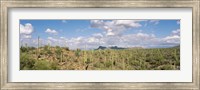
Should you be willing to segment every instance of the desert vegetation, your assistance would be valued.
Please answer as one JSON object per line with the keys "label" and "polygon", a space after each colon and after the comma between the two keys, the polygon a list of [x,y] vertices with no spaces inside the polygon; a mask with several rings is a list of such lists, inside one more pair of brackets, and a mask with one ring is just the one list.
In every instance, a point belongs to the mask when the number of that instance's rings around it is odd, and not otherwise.
{"label": "desert vegetation", "polygon": [[180,68],[180,46],[168,48],[133,48],[115,49],[111,48],[105,49],[83,50],[79,49],[74,50],[70,50],[68,47],[52,46],[48,45],[42,46],[40,48],[39,44],[38,47],[34,47],[22,46],[20,48],[20,69],[23,70],[179,70]]}
{"label": "desert vegetation", "polygon": [[111,19],[79,19],[44,19],[22,19],[19,26],[20,32],[19,36],[20,62],[20,70],[180,70],[180,31],[180,20],[144,19],[145,20],[123,19]]}

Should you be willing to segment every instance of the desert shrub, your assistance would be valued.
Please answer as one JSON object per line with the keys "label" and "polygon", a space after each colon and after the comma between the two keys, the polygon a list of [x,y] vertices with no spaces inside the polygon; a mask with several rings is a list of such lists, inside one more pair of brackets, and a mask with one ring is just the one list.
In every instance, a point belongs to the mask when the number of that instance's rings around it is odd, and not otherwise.
{"label": "desert shrub", "polygon": [[50,54],[54,54],[50,51],[52,50],[47,50],[46,53],[52,55]]}
{"label": "desert shrub", "polygon": [[37,70],[51,70],[52,69],[51,65],[52,64],[45,60],[39,60],[35,62],[34,69]]}
{"label": "desert shrub", "polygon": [[50,49],[49,50],[50,46],[46,45],[45,44],[44,48],[43,52],[42,50],[43,54],[48,55],[48,54],[51,55],[52,53]]}
{"label": "desert shrub", "polygon": [[[111,49],[97,50],[81,50],[79,49],[75,50],[71,50],[70,51],[68,47],[61,47],[57,46],[54,48],[50,49],[49,50],[47,46],[41,47],[39,54],[41,59],[45,59],[44,60],[40,60],[38,61],[34,59],[37,59],[36,53],[37,55],[37,50],[33,47],[21,47],[20,50],[20,69],[31,69],[44,70],[49,69],[51,70],[64,69],[65,65],[63,61],[68,62],[66,65],[71,67],[66,68],[68,69],[79,69],[88,65],[90,66],[90,69],[99,70],[149,70],[153,70],[157,69],[159,70],[180,69],[180,49],[178,48],[162,48],[142,49],[125,49],[115,50]],[[46,59],[52,59],[48,61]],[[70,64],[72,65],[67,65]]]}
{"label": "desert shrub", "polygon": [[81,51],[82,50],[78,49],[75,51],[75,54],[78,58],[81,54]]}
{"label": "desert shrub", "polygon": [[35,50],[37,48],[33,47],[27,47],[31,50]]}
{"label": "desert shrub", "polygon": [[101,66],[99,64],[101,63],[95,63],[94,66],[95,67],[97,68]]}
{"label": "desert shrub", "polygon": [[20,52],[28,52],[28,48],[26,47],[21,46],[20,48]]}
{"label": "desert shrub", "polygon": [[104,67],[104,64],[100,63],[95,63],[94,66],[95,68],[100,69]]}
{"label": "desert shrub", "polygon": [[32,58],[31,57],[30,55],[23,53],[21,54],[20,55],[20,69],[23,70],[28,70],[33,69],[35,62],[36,61]]}
{"label": "desert shrub", "polygon": [[106,61],[105,64],[106,67],[110,67],[112,64],[112,62],[110,61]]}
{"label": "desert shrub", "polygon": [[37,70],[59,70],[60,69],[59,65],[59,61],[54,60],[56,61],[50,61],[43,59],[35,61],[34,69]]}
{"label": "desert shrub", "polygon": [[49,46],[47,45],[45,45],[44,48],[45,51],[49,50]]}
{"label": "desert shrub", "polygon": [[174,68],[174,66],[170,65],[165,65],[161,66],[157,69],[162,70],[173,70]]}
{"label": "desert shrub", "polygon": [[62,53],[62,49],[58,46],[56,46],[55,54],[56,53],[58,55],[60,55]]}
{"label": "desert shrub", "polygon": [[84,62],[87,64],[91,63],[93,61],[91,59],[87,57],[86,61]]}
{"label": "desert shrub", "polygon": [[46,51],[42,50],[39,52],[39,55],[43,55],[46,54]]}
{"label": "desert shrub", "polygon": [[56,61],[49,63],[52,65],[50,65],[52,70],[59,70],[58,62]]}
{"label": "desert shrub", "polygon": [[60,46],[55,46],[56,49],[60,48]]}
{"label": "desert shrub", "polygon": [[67,51],[71,51],[69,49],[69,47],[65,47],[66,52]]}

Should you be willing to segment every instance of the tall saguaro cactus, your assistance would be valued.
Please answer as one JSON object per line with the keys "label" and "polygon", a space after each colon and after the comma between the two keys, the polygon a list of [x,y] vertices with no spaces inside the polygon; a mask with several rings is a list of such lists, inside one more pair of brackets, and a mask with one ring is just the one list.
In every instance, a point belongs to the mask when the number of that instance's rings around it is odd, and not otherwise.
{"label": "tall saguaro cactus", "polygon": [[39,41],[40,37],[38,35],[38,39],[37,52],[37,58],[38,60],[40,50],[39,49]]}

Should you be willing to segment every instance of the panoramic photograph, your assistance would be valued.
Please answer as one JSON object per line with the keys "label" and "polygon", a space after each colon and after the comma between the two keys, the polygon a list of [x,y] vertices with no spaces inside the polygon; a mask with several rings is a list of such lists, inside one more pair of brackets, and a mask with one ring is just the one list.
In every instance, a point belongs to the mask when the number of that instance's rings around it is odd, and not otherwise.
{"label": "panoramic photograph", "polygon": [[19,37],[20,46],[19,44],[20,60],[20,70],[180,70],[180,20],[166,20],[148,19],[144,20],[130,19],[88,19],[84,20],[50,19],[23,19],[19,21]]}

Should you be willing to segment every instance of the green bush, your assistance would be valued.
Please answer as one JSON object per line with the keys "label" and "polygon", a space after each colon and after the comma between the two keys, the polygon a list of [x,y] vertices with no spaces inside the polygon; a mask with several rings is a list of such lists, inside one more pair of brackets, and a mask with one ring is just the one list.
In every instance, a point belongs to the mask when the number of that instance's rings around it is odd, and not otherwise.
{"label": "green bush", "polygon": [[51,69],[51,64],[45,60],[40,60],[36,62],[34,66],[34,69],[37,70],[51,70],[52,68]]}
{"label": "green bush", "polygon": [[23,70],[29,70],[33,69],[35,62],[36,61],[32,58],[31,57],[30,55],[23,53],[21,54],[20,55],[20,69]]}
{"label": "green bush", "polygon": [[21,47],[20,50],[20,69],[28,69],[33,70],[31,69],[42,70],[50,70],[65,69],[65,67],[70,70],[69,66],[73,69],[79,69],[86,66],[90,66],[90,69],[95,70],[171,70],[180,69],[180,49],[178,48],[163,48],[141,49],[127,49],[115,50],[111,49],[99,50],[79,50],[81,49],[74,50],[69,50],[68,52],[68,48],[61,47],[57,46],[50,49],[48,49],[48,46],[43,46],[45,47],[40,47],[39,58],[37,58],[37,50],[33,47]]}
{"label": "green bush", "polygon": [[47,45],[45,45],[44,48],[45,51],[49,50],[49,46]]}
{"label": "green bush", "polygon": [[75,51],[75,54],[78,58],[81,54],[81,51],[82,50],[78,49]]}
{"label": "green bush", "polygon": [[174,66],[170,65],[165,65],[158,68],[160,70],[173,70],[174,68]]}
{"label": "green bush", "polygon": [[47,50],[46,53],[52,55],[50,54],[54,54],[50,51],[52,50]]}
{"label": "green bush", "polygon": [[66,47],[65,49],[66,51],[70,51],[69,47]]}
{"label": "green bush", "polygon": [[92,62],[90,58],[86,58],[88,59],[84,62],[87,64],[91,63]]}
{"label": "green bush", "polygon": [[28,48],[26,47],[22,47],[21,45],[20,52],[28,52]]}
{"label": "green bush", "polygon": [[37,48],[33,47],[25,47],[21,46],[20,48],[20,52],[29,52],[31,50],[35,50]]}
{"label": "green bush", "polygon": [[62,49],[58,46],[56,46],[56,51],[54,52],[58,55],[60,55],[62,53]]}
{"label": "green bush", "polygon": [[112,61],[106,61],[105,64],[106,67],[111,67],[112,65]]}

